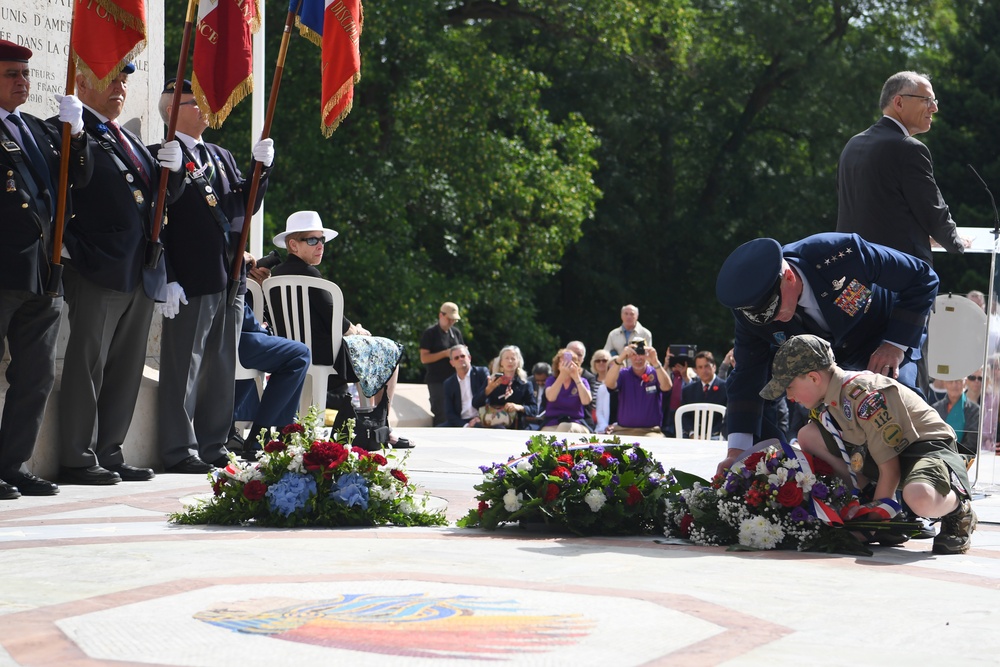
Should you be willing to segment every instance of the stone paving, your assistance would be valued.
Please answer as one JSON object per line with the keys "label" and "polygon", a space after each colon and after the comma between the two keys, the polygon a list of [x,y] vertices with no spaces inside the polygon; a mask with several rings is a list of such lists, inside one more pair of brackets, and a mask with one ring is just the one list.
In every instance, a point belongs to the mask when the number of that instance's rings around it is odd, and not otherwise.
{"label": "stone paving", "polygon": [[[746,552],[658,543],[655,537],[585,539],[505,528],[493,533],[455,528],[292,530],[173,526],[165,520],[188,497],[209,492],[202,477],[162,474],[151,482],[102,487],[63,486],[59,496],[0,501],[0,665],[174,665],[216,667],[267,665],[477,665],[775,665],[996,664],[1000,640],[992,631],[1000,617],[1000,499],[988,494],[974,501],[981,520],[970,554],[954,557],[933,556],[929,541],[911,541],[900,548],[877,548],[873,558],[780,552]],[[471,508],[480,465],[521,453],[526,434],[453,429],[398,429],[418,443],[407,464],[411,479],[448,503],[447,516],[453,521]],[[664,464],[710,477],[724,444],[650,439],[641,442]]]}

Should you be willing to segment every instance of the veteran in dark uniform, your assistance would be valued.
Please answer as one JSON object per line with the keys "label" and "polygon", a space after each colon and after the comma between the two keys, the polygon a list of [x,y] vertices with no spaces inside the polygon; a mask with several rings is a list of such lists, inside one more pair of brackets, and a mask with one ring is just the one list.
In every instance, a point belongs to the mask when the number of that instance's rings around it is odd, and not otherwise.
{"label": "veteran in dark uniform", "polygon": [[69,311],[70,334],[67,347],[60,394],[60,481],[67,483],[104,484],[152,479],[153,470],[126,465],[121,448],[130,426],[143,373],[147,341],[154,303],[166,299],[166,271],[163,257],[151,268],[146,263],[161,165],[172,170],[167,193],[167,203],[178,197],[183,187],[180,148],[176,141],[168,143],[154,159],[138,137],[116,123],[126,101],[129,74],[135,70],[130,63],[102,90],[78,74],[76,84],[83,104],[85,129],[94,145],[94,174],[91,185],[74,198],[75,215],[67,227],[65,237],[65,293]]}
{"label": "veteran in dark uniform", "polygon": [[938,277],[926,262],[887,247],[869,243],[854,234],[823,233],[783,246],[771,238],[756,239],[739,247],[724,261],[715,288],[720,303],[733,310],[735,322],[735,368],[727,379],[728,402],[727,413],[729,452],[722,465],[726,466],[758,440],[781,436],[759,392],[768,381],[772,359],[779,345],[794,335],[810,333],[829,341],[841,366],[850,370],[868,370],[895,378],[912,388],[916,381],[916,364],[924,325],[938,291]]}
{"label": "veteran in dark uniform", "polygon": [[[46,294],[48,287],[61,292],[61,285],[49,285],[53,234],[59,176],[62,125],[53,119],[46,122],[16,109],[27,101],[30,90],[30,49],[0,39],[0,176],[4,185],[0,198],[3,239],[0,255],[0,358],[3,354],[5,338],[9,345],[11,360],[5,376],[9,382],[0,423],[0,499],[12,499],[23,495],[50,495],[58,492],[58,485],[33,475],[27,468],[43,419],[46,403],[54,383],[56,347],[63,297]],[[69,180],[71,186],[84,187],[90,179],[92,168],[90,147],[83,130],[82,105],[75,96],[60,97],[59,121],[70,123],[72,135]],[[67,220],[70,207],[67,194]]]}
{"label": "veteran in dark uniform", "polygon": [[[220,146],[204,142],[201,135],[208,126],[207,116],[199,109],[189,81],[183,80],[175,134],[182,147],[186,187],[181,197],[168,205],[168,220],[162,235],[167,261],[168,292],[185,297],[183,301],[164,303],[158,400],[160,456],[168,472],[204,474],[215,466],[223,467],[228,463],[226,446],[232,422],[239,327],[243,319],[243,297],[228,307],[228,281],[234,255],[243,251],[239,246],[251,186],[238,169],[234,155]],[[254,210],[262,205],[273,156],[273,141],[266,138],[253,147],[253,158],[263,164]],[[175,80],[169,79],[159,101],[160,115],[169,124]]]}

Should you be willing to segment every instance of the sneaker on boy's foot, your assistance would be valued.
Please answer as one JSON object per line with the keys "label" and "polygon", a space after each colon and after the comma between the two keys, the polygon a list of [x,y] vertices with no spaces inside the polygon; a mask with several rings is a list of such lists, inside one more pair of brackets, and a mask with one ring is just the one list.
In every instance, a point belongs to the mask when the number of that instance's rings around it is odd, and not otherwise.
{"label": "sneaker on boy's foot", "polygon": [[940,533],[934,539],[932,552],[936,554],[948,555],[953,554],[962,554],[968,552],[971,547],[971,536],[977,524],[977,517],[968,499],[963,499],[954,511],[942,517]]}

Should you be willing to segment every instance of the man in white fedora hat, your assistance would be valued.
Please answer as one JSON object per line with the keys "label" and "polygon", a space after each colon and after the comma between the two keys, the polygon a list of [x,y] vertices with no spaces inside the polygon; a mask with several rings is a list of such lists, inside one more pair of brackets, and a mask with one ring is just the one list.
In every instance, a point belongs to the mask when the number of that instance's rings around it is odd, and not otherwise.
{"label": "man in white fedora hat", "polygon": [[[276,235],[273,240],[274,245],[288,250],[286,260],[272,269],[272,276],[297,275],[324,278],[317,268],[323,258],[325,244],[339,234],[335,231],[324,227],[318,213],[314,211],[297,211],[287,218],[285,231]],[[357,382],[358,378],[347,354],[347,345],[342,345],[335,360],[332,352],[330,327],[333,303],[326,291],[310,290],[310,301],[312,344],[312,363],[319,365],[334,365],[338,375],[330,378],[329,393],[339,396],[346,395],[346,382]],[[372,334],[359,324],[354,324],[345,316],[343,320],[343,336]],[[349,400],[344,404],[334,399],[338,412],[338,421],[334,427],[339,427],[342,420],[352,416]],[[398,373],[396,367],[384,388],[386,396],[391,404]],[[399,448],[412,447],[407,439],[389,436],[391,446]],[[381,392],[374,397],[375,404],[381,403]]]}

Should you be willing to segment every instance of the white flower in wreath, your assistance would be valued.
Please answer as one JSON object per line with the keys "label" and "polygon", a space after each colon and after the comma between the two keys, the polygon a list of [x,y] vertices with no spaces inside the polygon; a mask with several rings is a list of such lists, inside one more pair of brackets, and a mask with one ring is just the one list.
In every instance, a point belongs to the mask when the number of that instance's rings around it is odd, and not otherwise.
{"label": "white flower in wreath", "polygon": [[795,476],[795,480],[797,484],[802,490],[805,493],[809,493],[817,480],[815,475],[811,473],[799,472]]}
{"label": "white flower in wreath", "polygon": [[598,489],[593,489],[585,493],[584,500],[594,514],[597,512],[605,505],[607,499],[605,493]]}
{"label": "white flower in wreath", "polygon": [[760,549],[773,549],[784,539],[785,535],[780,525],[771,522],[761,516],[755,516],[741,522],[739,529],[738,542],[744,546]]}
{"label": "white flower in wreath", "polygon": [[516,492],[514,488],[509,488],[503,498],[505,510],[512,513],[520,509],[522,505],[523,494]]}
{"label": "white flower in wreath", "polygon": [[381,500],[388,500],[392,498],[394,494],[392,489],[376,485],[372,485],[369,489],[370,496],[374,497]]}
{"label": "white flower in wreath", "polygon": [[789,472],[787,468],[779,467],[776,471],[768,476],[768,483],[772,485],[780,486],[784,484],[788,481],[788,476]]}
{"label": "white flower in wreath", "polygon": [[798,463],[797,459],[785,458],[781,463],[782,467],[787,469],[798,468]]}
{"label": "white flower in wreath", "polygon": [[406,499],[401,502],[399,506],[400,511],[404,514],[409,515],[414,513],[419,510],[416,505],[410,500]]}
{"label": "white flower in wreath", "polygon": [[530,472],[532,468],[532,464],[528,457],[524,457],[517,462],[514,467],[515,470],[520,473],[526,473]]}
{"label": "white flower in wreath", "polygon": [[757,463],[755,467],[754,474],[757,475],[768,475],[769,473],[766,463],[766,458],[761,458]]}

